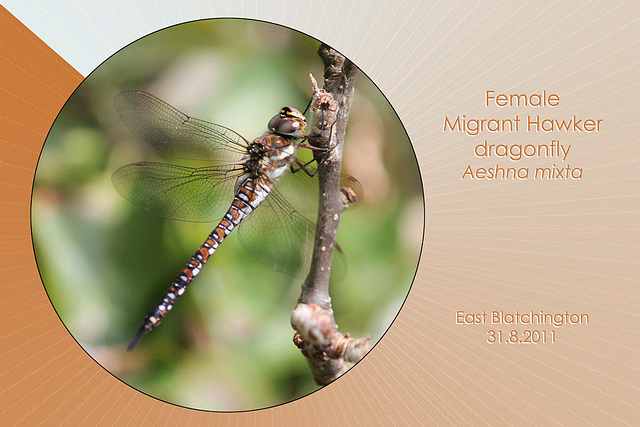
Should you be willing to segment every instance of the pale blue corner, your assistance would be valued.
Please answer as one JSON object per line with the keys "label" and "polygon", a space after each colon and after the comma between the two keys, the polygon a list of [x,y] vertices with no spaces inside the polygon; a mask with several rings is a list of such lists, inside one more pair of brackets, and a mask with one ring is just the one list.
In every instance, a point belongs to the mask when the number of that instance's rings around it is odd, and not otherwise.
{"label": "pale blue corner", "polygon": [[147,34],[174,24],[191,20],[211,17],[214,10],[214,2],[183,3],[165,0],[156,2],[118,2],[103,0],[82,3],[78,1],[68,0],[49,1],[27,0],[4,0],[4,7],[85,77],[105,60],[123,47]]}

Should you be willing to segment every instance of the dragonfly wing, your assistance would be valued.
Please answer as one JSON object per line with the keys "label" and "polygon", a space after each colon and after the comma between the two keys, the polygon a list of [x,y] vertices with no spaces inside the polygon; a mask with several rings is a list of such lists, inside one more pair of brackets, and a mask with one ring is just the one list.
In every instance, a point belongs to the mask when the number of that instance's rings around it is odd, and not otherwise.
{"label": "dragonfly wing", "polygon": [[115,107],[122,120],[136,136],[150,145],[159,153],[183,159],[210,160],[226,163],[239,161],[246,152],[247,140],[237,133],[226,127],[188,116],[151,94],[141,91],[126,91],[117,95],[114,101]]}
{"label": "dragonfly wing", "polygon": [[239,238],[244,247],[253,255],[270,268],[288,273],[295,274],[309,264],[311,257],[313,240],[315,232],[315,224],[294,209],[280,193],[277,189],[273,189],[265,201],[245,219],[238,231]]}
{"label": "dragonfly wing", "polygon": [[[315,223],[309,219],[317,216],[318,194],[317,179],[312,179],[302,173],[284,175],[262,204],[244,220],[238,231],[239,240],[249,252],[270,268],[294,275],[300,272],[307,273],[311,260],[316,229]],[[347,271],[346,259],[339,249],[333,252],[332,275],[341,278]]]}
{"label": "dragonfly wing", "polygon": [[237,166],[227,166],[195,168],[154,162],[140,162],[124,166],[114,172],[112,179],[113,184],[116,189],[125,199],[155,215],[165,218],[177,220],[199,222],[210,222],[222,217],[233,199],[234,185],[237,174]]}

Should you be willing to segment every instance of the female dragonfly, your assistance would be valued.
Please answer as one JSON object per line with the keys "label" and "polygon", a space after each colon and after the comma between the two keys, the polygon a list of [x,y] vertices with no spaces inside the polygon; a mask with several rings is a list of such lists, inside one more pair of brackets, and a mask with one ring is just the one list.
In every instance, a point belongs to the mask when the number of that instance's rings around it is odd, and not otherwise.
{"label": "female dragonfly", "polygon": [[[244,246],[268,266],[276,270],[290,271],[297,260],[303,263],[309,259],[315,225],[294,209],[274,184],[282,178],[279,188],[290,178],[315,174],[296,155],[297,148],[302,147],[326,153],[328,149],[312,147],[301,142],[313,136],[306,135],[305,116],[293,107],[285,107],[269,121],[267,132],[250,141],[228,128],[188,116],[150,94],[142,91],[125,91],[115,97],[115,107],[121,118],[134,134],[162,154],[184,159],[207,160],[213,164],[202,167],[189,167],[157,162],[138,162],[124,166],[113,174],[112,181],[118,192],[129,201],[155,215],[176,220],[207,222],[220,219],[217,225],[180,272],[162,298],[151,310],[128,346],[128,350],[133,349],[142,335],[156,328],[226,237],[243,222],[237,233]],[[288,168],[293,172],[301,170],[307,174],[285,174]],[[276,245],[266,243],[275,237],[280,244]],[[295,181],[315,181],[302,178]]]}

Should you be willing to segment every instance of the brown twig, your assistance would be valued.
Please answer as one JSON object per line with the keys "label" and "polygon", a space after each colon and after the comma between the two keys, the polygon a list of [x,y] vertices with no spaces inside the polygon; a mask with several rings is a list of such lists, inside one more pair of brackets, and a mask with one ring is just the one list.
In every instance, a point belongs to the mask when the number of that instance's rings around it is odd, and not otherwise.
{"label": "brown twig", "polygon": [[347,370],[345,361],[355,362],[369,350],[368,339],[355,340],[338,332],[333,313],[329,291],[329,281],[334,245],[340,220],[349,202],[341,195],[340,186],[342,147],[354,92],[354,82],[357,68],[349,61],[337,52],[323,44],[318,52],[325,66],[324,79],[324,89],[319,89],[312,76],[313,94],[311,108],[312,115],[310,130],[312,134],[323,132],[318,138],[312,139],[310,144],[331,149],[330,154],[318,170],[320,201],[316,236],[310,271],[302,286],[298,304],[291,317],[291,324],[297,332],[294,337],[294,341],[307,359],[317,384],[324,385],[334,380]]}
{"label": "brown twig", "polygon": [[347,370],[345,362],[356,363],[370,350],[369,341],[370,337],[355,339],[348,334],[344,335],[338,332],[334,319],[319,306],[313,303],[301,304],[297,305],[292,314],[291,319],[292,327],[297,331],[293,339],[295,345],[300,349],[307,360],[315,380],[320,385],[325,385],[336,379]]}

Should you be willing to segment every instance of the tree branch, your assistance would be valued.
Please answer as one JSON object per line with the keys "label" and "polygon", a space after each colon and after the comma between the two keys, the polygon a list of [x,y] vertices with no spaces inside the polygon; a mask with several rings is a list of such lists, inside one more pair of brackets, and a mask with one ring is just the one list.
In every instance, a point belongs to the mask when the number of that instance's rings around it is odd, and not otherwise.
{"label": "tree branch", "polygon": [[345,361],[356,362],[369,350],[368,339],[356,340],[337,331],[329,293],[329,281],[334,245],[340,220],[349,202],[341,193],[340,184],[342,148],[354,92],[354,84],[357,68],[339,53],[323,44],[318,52],[325,66],[324,77],[324,89],[319,89],[312,76],[313,95],[311,105],[312,116],[310,130],[312,134],[323,134],[309,141],[312,145],[332,149],[318,170],[319,190],[319,211],[315,242],[310,271],[302,286],[301,295],[291,317],[292,326],[297,332],[294,336],[294,342],[306,357],[316,381],[320,385],[328,384],[347,370]]}

